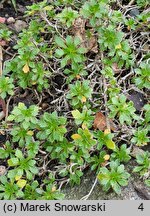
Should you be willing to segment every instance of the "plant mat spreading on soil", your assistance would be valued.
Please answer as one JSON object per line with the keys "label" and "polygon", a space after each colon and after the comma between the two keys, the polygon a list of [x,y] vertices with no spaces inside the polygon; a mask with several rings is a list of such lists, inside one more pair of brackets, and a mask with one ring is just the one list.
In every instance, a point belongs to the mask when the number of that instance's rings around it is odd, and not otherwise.
{"label": "plant mat spreading on soil", "polygon": [[[80,184],[80,179],[84,177],[84,170],[89,169],[94,170],[96,180],[93,186],[99,182],[105,192],[113,189],[118,195],[127,184],[132,174],[127,172],[125,166],[129,160],[135,160],[136,164],[132,170],[138,174],[145,185],[149,186],[150,165],[149,138],[150,107],[149,102],[150,77],[149,54],[149,42],[150,14],[148,1],[137,0],[133,1],[118,1],[100,0],[78,1],[74,0],[44,1],[15,1],[15,6],[11,0],[0,3],[0,119],[1,123],[0,136],[0,181],[1,199],[61,199],[65,196],[60,192],[64,184]],[[83,199],[88,199],[91,192]]]}

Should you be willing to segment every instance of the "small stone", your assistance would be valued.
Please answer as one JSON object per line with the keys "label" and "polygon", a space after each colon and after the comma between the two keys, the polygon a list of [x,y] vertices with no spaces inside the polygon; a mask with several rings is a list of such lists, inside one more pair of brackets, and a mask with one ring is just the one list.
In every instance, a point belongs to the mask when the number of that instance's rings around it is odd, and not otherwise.
{"label": "small stone", "polygon": [[15,19],[13,17],[9,17],[7,20],[7,23],[10,24],[15,23]]}
{"label": "small stone", "polygon": [[14,25],[15,30],[18,32],[20,32],[27,27],[27,23],[26,22],[21,20],[17,20]]}
{"label": "small stone", "polygon": [[1,165],[0,166],[0,176],[5,175],[7,171],[5,166]]}
{"label": "small stone", "polygon": [[135,17],[139,15],[140,13],[138,9],[136,7],[135,9],[131,9],[129,13],[130,16]]}
{"label": "small stone", "polygon": [[0,23],[5,23],[6,22],[6,18],[4,17],[0,17]]}

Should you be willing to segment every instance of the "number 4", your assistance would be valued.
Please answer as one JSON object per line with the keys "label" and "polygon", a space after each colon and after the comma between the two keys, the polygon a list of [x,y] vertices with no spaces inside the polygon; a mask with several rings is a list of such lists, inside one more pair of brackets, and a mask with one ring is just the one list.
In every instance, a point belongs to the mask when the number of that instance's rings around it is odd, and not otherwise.
{"label": "number 4", "polygon": [[144,210],[143,203],[141,203],[138,208],[139,210],[143,211]]}

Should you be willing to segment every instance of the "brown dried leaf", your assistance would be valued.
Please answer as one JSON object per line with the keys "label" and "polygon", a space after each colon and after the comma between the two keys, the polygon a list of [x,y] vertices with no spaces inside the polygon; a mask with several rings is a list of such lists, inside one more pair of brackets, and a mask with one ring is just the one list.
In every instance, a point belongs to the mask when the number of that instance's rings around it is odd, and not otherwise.
{"label": "brown dried leaf", "polygon": [[87,36],[87,32],[85,28],[87,27],[86,25],[87,21],[84,19],[80,17],[79,17],[74,21],[73,26],[72,33],[73,31],[74,36],[79,38],[81,42],[81,47],[85,48],[87,53],[88,52],[91,51],[91,52],[98,53],[98,50],[97,39],[94,35],[94,30],[91,28],[88,29],[89,33]]}
{"label": "brown dried leaf", "polygon": [[[104,131],[107,129],[106,117],[102,114],[104,113],[98,112],[97,112],[94,120],[94,124],[93,125],[94,129],[98,129]],[[110,128],[112,131],[116,131],[117,129],[116,125],[115,125],[111,119],[107,119],[109,120]]]}
{"label": "brown dried leaf", "polygon": [[119,69],[118,64],[114,62],[112,65],[112,68],[115,74],[120,73],[121,70]]}
{"label": "brown dried leaf", "polygon": [[106,118],[101,112],[97,112],[94,120],[94,125],[92,126],[96,129],[98,129],[104,131],[106,128]]}

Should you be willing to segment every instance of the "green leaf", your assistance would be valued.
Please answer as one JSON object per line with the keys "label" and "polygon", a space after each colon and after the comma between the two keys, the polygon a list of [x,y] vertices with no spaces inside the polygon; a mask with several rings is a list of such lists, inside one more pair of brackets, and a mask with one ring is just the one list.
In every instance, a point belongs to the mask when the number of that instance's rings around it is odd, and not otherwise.
{"label": "green leaf", "polygon": [[9,166],[16,166],[20,163],[19,162],[18,158],[12,158],[7,161]]}
{"label": "green leaf", "polygon": [[115,143],[111,140],[107,140],[106,143],[107,148],[110,149],[114,150],[116,147]]}
{"label": "green leaf", "polygon": [[23,157],[23,154],[22,153],[18,148],[15,153],[16,157],[20,159],[24,158]]}

